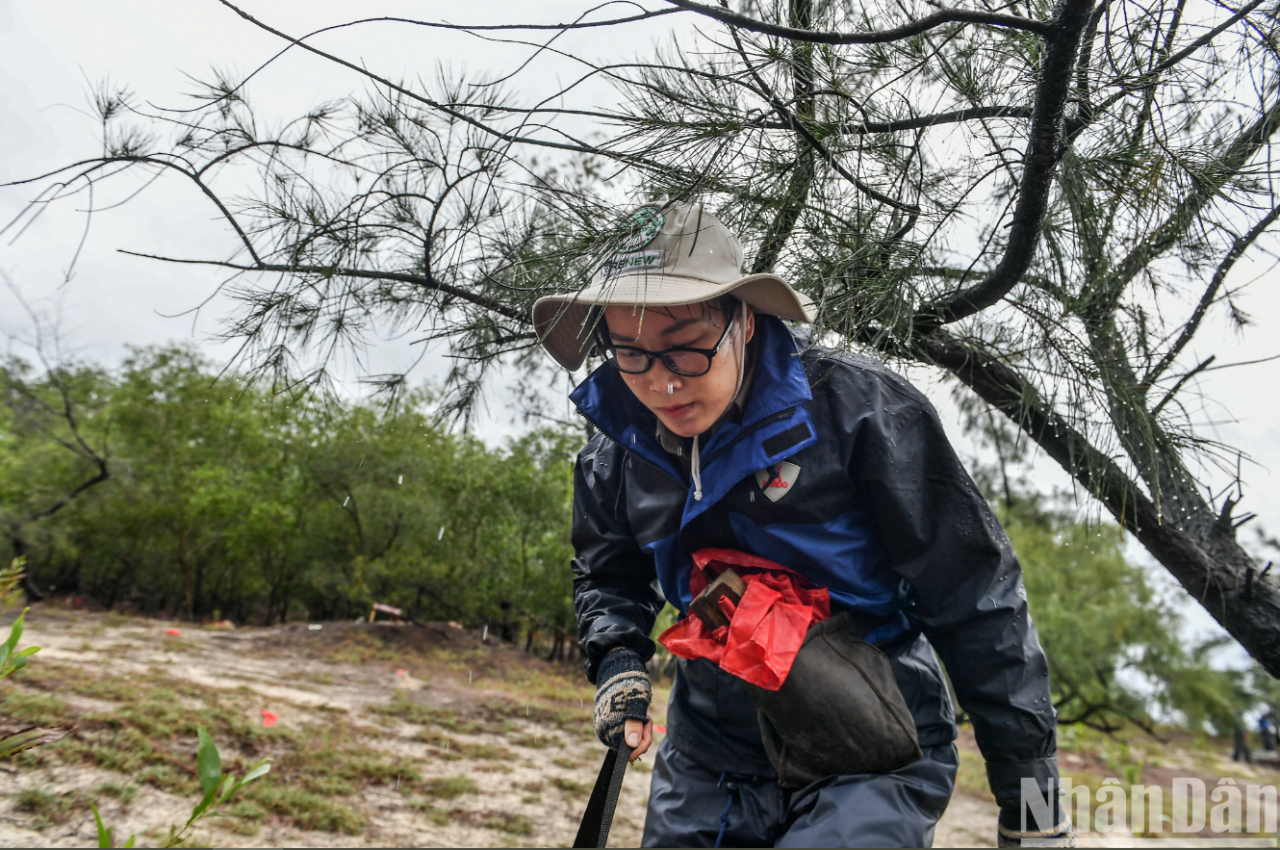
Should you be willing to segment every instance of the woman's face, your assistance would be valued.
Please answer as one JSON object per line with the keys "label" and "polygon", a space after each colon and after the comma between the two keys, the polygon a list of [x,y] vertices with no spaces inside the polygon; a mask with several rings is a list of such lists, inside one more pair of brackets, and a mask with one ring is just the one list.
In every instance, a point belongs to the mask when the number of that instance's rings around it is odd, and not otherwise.
{"label": "woman's face", "polygon": [[[747,307],[745,326],[732,328],[706,374],[696,377],[683,376],[670,372],[660,359],[655,359],[647,373],[637,374],[620,374],[636,397],[672,432],[684,438],[702,434],[716,422],[732,402],[737,386],[741,357],[754,332],[754,314]],[[618,305],[605,308],[605,319],[612,343],[657,352],[675,347],[714,348],[730,317],[711,309],[707,302],[673,307],[645,308]]]}

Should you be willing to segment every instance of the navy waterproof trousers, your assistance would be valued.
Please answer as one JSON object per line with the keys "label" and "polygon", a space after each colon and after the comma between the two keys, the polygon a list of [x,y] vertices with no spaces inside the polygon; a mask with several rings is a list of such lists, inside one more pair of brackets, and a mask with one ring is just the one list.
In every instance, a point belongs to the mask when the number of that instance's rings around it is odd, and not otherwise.
{"label": "navy waterproof trousers", "polygon": [[936,824],[951,798],[959,761],[954,745],[923,748],[923,758],[900,770],[885,774],[834,776],[791,793],[778,787],[774,778],[711,773],[663,740],[659,747],[654,767],[642,847],[931,847]]}

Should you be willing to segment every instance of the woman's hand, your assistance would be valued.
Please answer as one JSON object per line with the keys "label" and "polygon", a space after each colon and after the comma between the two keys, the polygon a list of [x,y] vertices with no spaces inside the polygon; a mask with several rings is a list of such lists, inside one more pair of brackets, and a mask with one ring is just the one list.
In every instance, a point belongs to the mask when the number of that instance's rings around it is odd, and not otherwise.
{"label": "woman's hand", "polygon": [[620,739],[633,749],[631,761],[647,750],[652,740],[652,724],[647,712],[652,698],[652,688],[645,665],[634,651],[627,648],[616,648],[608,653],[600,664],[597,675],[598,687],[594,710],[593,725],[598,738],[602,743],[611,748],[617,747]]}
{"label": "woman's hand", "polygon": [[653,724],[650,716],[643,722],[631,719],[626,720],[624,726],[625,743],[633,749],[628,761],[634,761],[647,752],[653,742]]}

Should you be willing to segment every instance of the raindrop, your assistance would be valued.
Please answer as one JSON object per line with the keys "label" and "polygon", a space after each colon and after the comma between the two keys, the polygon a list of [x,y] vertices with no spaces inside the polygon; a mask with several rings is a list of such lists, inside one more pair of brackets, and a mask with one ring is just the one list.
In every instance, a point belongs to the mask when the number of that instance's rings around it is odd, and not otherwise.
{"label": "raindrop", "polygon": [[485,625],[482,636],[482,642],[485,642],[487,639],[488,625]]}
{"label": "raindrop", "polygon": [[342,507],[345,507],[344,508],[349,504],[350,500],[350,496],[348,495],[344,501]]}
{"label": "raindrop", "polygon": [[399,474],[398,479],[398,484],[402,485],[404,476]]}
{"label": "raindrop", "polygon": [[438,533],[437,538],[438,541],[442,539],[445,530],[444,526],[441,526]]}

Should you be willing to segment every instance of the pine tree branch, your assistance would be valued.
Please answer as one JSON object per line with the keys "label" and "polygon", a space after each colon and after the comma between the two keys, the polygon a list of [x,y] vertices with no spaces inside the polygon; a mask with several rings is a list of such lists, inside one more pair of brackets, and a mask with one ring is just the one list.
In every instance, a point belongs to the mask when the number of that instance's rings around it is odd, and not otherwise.
{"label": "pine tree branch", "polygon": [[1254,123],[1241,132],[1222,155],[1206,167],[1190,192],[1176,206],[1171,214],[1149,235],[1135,240],[1135,247],[1115,267],[1114,271],[1091,289],[1084,312],[1087,322],[1096,324],[1114,312],[1129,282],[1156,258],[1177,244],[1195,222],[1202,211],[1267,143],[1280,127],[1280,99],[1275,104],[1261,114]]}
{"label": "pine tree branch", "polygon": [[243,272],[273,272],[289,274],[348,277],[375,280],[390,280],[412,284],[465,301],[522,324],[530,324],[531,318],[526,313],[491,297],[479,295],[462,288],[439,281],[430,276],[400,272],[295,264],[259,263],[251,264],[235,263],[231,261],[182,259],[122,250],[119,252],[132,256],[172,263],[220,267]]}
{"label": "pine tree branch", "polygon": [[1002,259],[981,282],[924,306],[918,311],[915,322],[923,330],[971,316],[995,304],[1017,285],[1030,267],[1040,237],[1056,166],[1060,157],[1064,117],[1081,35],[1092,8],[1091,0],[1060,0],[1051,23],[1034,104],[1029,140],[1023,160],[1023,173],[1016,205],[1011,219],[1009,236]]}
{"label": "pine tree branch", "polygon": [[1231,248],[1217,267],[1199,302],[1177,339],[1157,364],[1150,369],[1141,381],[1144,386],[1150,386],[1163,374],[1191,340],[1197,331],[1202,320],[1208,309],[1214,302],[1227,274],[1244,252],[1280,218],[1280,205],[1277,205],[1247,233],[1235,239]]}
{"label": "pine tree branch", "polygon": [[794,41],[839,45],[862,44],[878,44],[903,40],[949,23],[965,23],[1020,30],[1044,36],[1050,32],[1051,23],[1011,15],[970,10],[947,10],[938,12],[897,28],[878,32],[848,33],[810,30],[773,24],[726,9],[710,6],[690,0],[665,0],[681,9],[695,12],[741,29]]}
{"label": "pine tree branch", "polygon": [[1129,530],[1202,606],[1272,674],[1280,676],[1280,632],[1273,627],[1280,618],[1280,589],[1269,583],[1255,583],[1253,599],[1243,600],[1237,573],[1238,563],[1252,562],[1233,540],[1223,539],[1214,515],[1207,516],[1207,537],[1198,541],[1176,523],[1164,522],[1159,508],[1115,462],[1041,399],[1026,379],[1001,361],[972,348],[940,327],[928,336],[913,336],[910,349],[899,345],[889,336],[868,328],[860,338],[894,356],[903,356],[944,367],[991,406],[1009,418],[1105,507],[1125,530]]}

